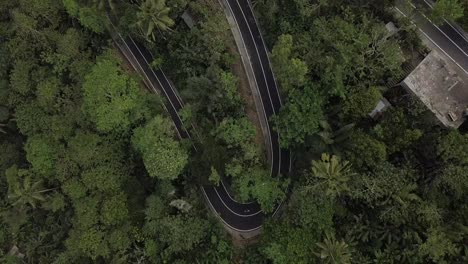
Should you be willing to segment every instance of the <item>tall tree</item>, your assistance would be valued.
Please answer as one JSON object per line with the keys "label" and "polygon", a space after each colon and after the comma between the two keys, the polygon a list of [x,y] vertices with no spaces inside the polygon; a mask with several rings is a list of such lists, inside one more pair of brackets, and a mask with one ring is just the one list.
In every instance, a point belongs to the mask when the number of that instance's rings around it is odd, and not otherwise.
{"label": "tall tree", "polygon": [[444,19],[452,20],[456,20],[463,17],[464,15],[464,11],[465,11],[462,4],[459,0],[438,0],[440,1],[436,1],[430,13],[431,17],[435,22],[440,24],[444,22]]}
{"label": "tall tree", "polygon": [[58,156],[62,148],[62,146],[56,142],[44,136],[45,135],[36,134],[35,136],[29,137],[25,146],[25,149],[27,153],[26,157],[31,164],[34,170],[40,174],[44,177],[53,177],[54,175],[57,159],[58,161]]}
{"label": "tall tree", "polygon": [[84,94],[82,110],[93,119],[96,124],[97,129],[103,132],[112,132],[123,133],[127,132],[131,125],[145,117],[148,113],[138,82],[122,71],[120,66],[120,62],[113,54],[109,53],[104,56],[100,57],[98,61],[91,71],[86,77],[86,81],[83,85],[83,92]]}
{"label": "tall tree", "polygon": [[304,142],[305,138],[314,134],[319,131],[319,121],[323,119],[323,112],[322,108],[325,100],[319,91],[319,87],[315,85],[305,86],[304,89],[292,89],[289,93],[288,100],[278,115],[273,118],[277,130],[281,136],[281,144],[285,147]]}
{"label": "tall tree", "polygon": [[351,135],[349,139],[349,149],[345,153],[345,158],[351,162],[355,167],[360,168],[372,168],[376,166],[387,159],[387,149],[386,145],[382,142],[376,139],[370,135],[364,132],[359,130],[355,130]]}
{"label": "tall tree", "polygon": [[440,138],[437,147],[437,152],[442,160],[447,163],[458,164],[468,164],[468,134],[463,134],[456,130],[450,130],[449,132]]}
{"label": "tall tree", "polygon": [[142,155],[145,166],[150,176],[162,179],[176,179],[183,171],[188,161],[188,154],[186,149],[178,142],[174,138],[174,129],[172,124],[168,119],[161,116],[155,116],[146,126],[135,129],[132,139],[133,145]]}
{"label": "tall tree", "polygon": [[164,31],[170,30],[170,27],[174,25],[174,21],[169,17],[170,8],[166,6],[166,0],[144,0],[140,5],[137,14],[137,20],[136,24],[140,29],[147,40],[154,41],[156,40],[155,30],[161,34]]}
{"label": "tall tree", "polygon": [[326,190],[326,194],[331,197],[335,197],[340,195],[344,193],[349,190],[348,186],[348,182],[354,174],[351,171],[351,167],[348,161],[340,161],[337,156],[331,156],[328,154],[322,154],[321,160],[317,161],[312,161],[311,176],[313,178],[309,178],[312,184],[313,184],[315,180],[317,185],[322,187]]}
{"label": "tall tree", "polygon": [[8,196],[13,206],[23,206],[28,205],[34,208],[40,203],[46,200],[45,193],[50,191],[54,189],[48,189],[43,187],[42,181],[33,178],[30,171],[21,169],[16,169],[18,167],[14,166],[7,170],[6,175],[9,185],[9,192]]}
{"label": "tall tree", "polygon": [[252,124],[248,119],[244,117],[239,119],[227,118],[222,121],[219,125],[217,129],[217,138],[221,139],[227,144],[228,148],[240,147],[244,149],[248,148],[247,144],[250,144],[255,136],[255,129]]}
{"label": "tall tree", "polygon": [[351,132],[355,125],[354,123],[348,124],[343,126],[336,129],[326,120],[321,120],[320,125],[321,130],[316,134],[312,143],[314,148],[321,153],[325,152],[327,153],[339,155],[342,151],[348,147],[348,142]]}
{"label": "tall tree", "polygon": [[260,205],[263,211],[269,213],[273,211],[276,205],[286,197],[285,191],[290,181],[286,181],[276,178],[272,178],[268,171],[258,165],[256,166],[250,166],[250,169],[246,166],[237,168],[243,171],[237,175],[230,175],[234,176],[233,183],[234,187],[238,190],[239,195],[243,201],[248,201],[252,199],[256,200]]}
{"label": "tall tree", "polygon": [[343,102],[343,112],[346,118],[348,118],[351,120],[356,121],[369,115],[376,106],[378,102],[382,97],[380,92],[374,85],[369,87],[357,87],[350,90],[346,98]]}
{"label": "tall tree", "polygon": [[404,109],[400,108],[393,108],[388,110],[385,114],[382,122],[374,127],[374,131],[378,138],[385,142],[388,150],[390,154],[407,149],[412,144],[422,136],[421,130],[412,127],[413,125],[411,121],[408,117],[404,112]]}
{"label": "tall tree", "polygon": [[351,264],[351,253],[348,245],[343,241],[339,241],[329,234],[327,234],[323,242],[316,243],[320,251],[316,254],[324,263],[329,264]]}
{"label": "tall tree", "polygon": [[320,77],[321,81],[329,94],[345,97],[349,89],[357,85],[374,85],[382,81],[389,75],[398,75],[401,71],[401,65],[404,60],[403,54],[397,42],[393,39],[388,37],[388,32],[382,23],[370,18],[365,14],[356,15],[352,10],[345,8],[342,13],[334,17],[321,17],[314,20],[311,32],[313,36],[312,41],[303,43],[306,47],[304,59],[310,67],[316,69],[315,74]]}
{"label": "tall tree", "polygon": [[[110,0],[82,0],[84,1],[76,0],[63,0],[63,4],[65,9],[71,17],[77,18],[81,24],[86,28],[96,33],[103,33],[106,29],[107,18],[102,11],[114,1]],[[98,7],[103,4],[102,8]]]}
{"label": "tall tree", "polygon": [[292,58],[293,40],[291,35],[281,35],[278,39],[273,48],[271,57],[275,72],[278,79],[281,85],[281,87],[286,92],[290,90],[294,87],[300,87],[305,84],[306,80],[306,75],[308,72],[308,68],[306,63],[297,58]]}

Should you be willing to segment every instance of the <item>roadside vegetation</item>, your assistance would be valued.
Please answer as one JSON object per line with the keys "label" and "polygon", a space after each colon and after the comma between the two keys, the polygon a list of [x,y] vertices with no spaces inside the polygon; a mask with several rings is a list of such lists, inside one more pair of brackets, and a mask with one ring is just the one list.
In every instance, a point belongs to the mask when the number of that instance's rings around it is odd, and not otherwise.
{"label": "roadside vegetation", "polygon": [[[106,30],[107,25],[103,11],[110,8],[117,12],[121,6],[118,1],[60,1],[52,0],[18,1],[3,1],[0,5],[0,57],[2,61],[0,68],[0,142],[2,149],[0,156],[0,216],[0,263],[163,263],[197,259],[213,263],[224,263],[231,258],[231,246],[217,223],[206,210],[196,182],[190,174],[191,153],[189,144],[177,140],[176,132],[163,107],[161,98],[143,89],[141,80],[130,70],[113,47]],[[172,25],[168,17],[157,21],[144,17],[148,13],[139,9],[137,4],[134,16],[147,24],[135,21],[135,33],[152,39],[146,27],[153,28],[156,36]],[[140,8],[153,8],[151,1],[146,1]],[[155,26],[147,25],[148,21],[157,22]]]}
{"label": "roadside vegetation", "polygon": [[[345,1],[256,0],[255,8],[271,51],[273,67],[287,102],[275,120],[276,126],[286,147],[292,148],[295,156],[293,191],[279,218],[269,220],[260,244],[245,255],[249,263],[460,263],[467,261],[467,214],[466,201],[468,193],[466,163],[468,151],[468,135],[458,131],[441,128],[417,99],[407,94],[400,88],[389,85],[402,76],[404,67],[421,48],[415,29],[408,21],[396,19],[391,10],[392,1]],[[373,120],[369,114],[383,95],[393,104],[378,121]],[[384,25],[392,20],[400,30],[398,34],[390,36]]]}
{"label": "roadside vegetation", "polygon": [[[284,148],[293,150],[293,173],[272,179],[264,150],[255,142],[256,128],[247,116],[245,103],[239,92],[239,76],[234,75],[232,66],[239,58],[223,11],[217,0],[3,0],[0,4],[0,221],[0,263],[276,263],[467,263],[468,134],[439,127],[421,103],[392,85],[404,76],[404,69],[423,47],[409,21],[395,19],[388,0],[356,1],[252,0],[266,42],[271,51],[270,58],[285,102],[280,114],[272,118]],[[245,201],[257,200],[264,211],[271,212],[278,201],[285,200],[278,216],[266,222],[262,236],[255,245],[237,250],[205,204],[199,189],[200,184],[221,184],[221,179],[228,183],[237,199]],[[194,141],[179,140],[172,121],[165,111],[163,98],[143,89],[143,83],[113,46],[109,34],[110,18],[123,35],[131,36],[149,48],[156,58],[150,64],[156,69],[161,67],[173,82],[185,104],[180,114]],[[370,119],[369,114],[384,95],[392,104],[379,120]],[[401,30],[391,37],[384,26],[392,20]],[[194,24],[184,22],[182,15],[187,10]],[[453,18],[467,25],[466,16]]]}

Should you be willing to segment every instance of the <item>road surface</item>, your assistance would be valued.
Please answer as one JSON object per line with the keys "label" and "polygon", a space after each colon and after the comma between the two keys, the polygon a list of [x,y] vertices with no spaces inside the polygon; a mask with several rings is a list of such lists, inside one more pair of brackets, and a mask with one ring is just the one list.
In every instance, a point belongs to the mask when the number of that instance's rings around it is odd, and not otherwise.
{"label": "road surface", "polygon": [[[272,155],[270,163],[271,169],[271,177],[279,177],[279,175],[288,175],[290,168],[290,158],[289,151],[280,148],[280,139],[278,134],[273,128],[272,124],[269,120],[273,115],[278,114],[282,104],[280,95],[268,56],[268,52],[257,23],[251,6],[248,0],[226,0],[225,2],[241,34],[242,41],[247,50],[250,64],[254,73],[254,78],[260,93],[262,106],[268,122],[267,130],[270,135],[270,146]],[[227,204],[226,208],[231,209],[236,209],[233,213],[247,220],[246,231],[251,231],[260,228],[263,220],[266,216],[256,203],[248,204],[244,204],[236,202],[228,195],[227,191],[223,188],[227,195],[221,195],[221,201]],[[217,194],[213,192],[205,192],[209,202],[213,201]],[[224,215],[224,211],[217,211],[225,207],[213,205],[214,210],[220,215]],[[231,226],[238,220],[232,219],[223,218],[223,221]],[[278,204],[273,214],[275,214],[280,205]],[[231,198],[227,201],[223,198]],[[220,191],[218,187],[215,191]]]}
{"label": "road surface", "polygon": [[451,22],[447,21],[441,25],[437,25],[430,20],[427,16],[423,14],[423,10],[429,10],[432,8],[433,2],[426,0],[416,0],[410,1],[408,5],[405,0],[398,0],[396,3],[395,10],[400,14],[410,19],[416,26],[422,35],[436,47],[456,65],[460,68],[461,71],[468,75],[468,39],[462,34],[458,30]]}
{"label": "road surface", "polygon": [[[228,1],[232,11],[241,30],[242,36],[249,52],[250,62],[255,73],[255,78],[260,91],[264,111],[268,119],[279,112],[281,105],[281,100],[274,76],[271,68],[266,47],[259,30],[251,7],[247,1]],[[117,33],[113,33],[113,38],[117,46],[135,70],[141,74],[147,87],[166,98],[165,107],[173,121],[180,138],[192,138],[179,115],[179,110],[183,108],[183,103],[172,84],[162,70],[154,70],[150,65],[153,59],[152,55],[146,48],[129,37],[125,38]],[[257,202],[242,203],[235,200],[230,194],[225,184],[222,180],[220,186],[203,186],[202,190],[210,207],[229,228],[239,232],[249,232],[260,229],[266,216]],[[272,129],[272,124],[268,121],[268,127],[271,138],[272,159],[271,164],[271,177],[277,177],[288,174],[290,167],[289,151],[280,148],[279,135]]]}

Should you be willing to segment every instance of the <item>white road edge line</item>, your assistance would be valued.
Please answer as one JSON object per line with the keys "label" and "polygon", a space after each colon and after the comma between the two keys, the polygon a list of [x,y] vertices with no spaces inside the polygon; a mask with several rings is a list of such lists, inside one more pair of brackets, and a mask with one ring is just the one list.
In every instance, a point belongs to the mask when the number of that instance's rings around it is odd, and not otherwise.
{"label": "white road edge line", "polygon": [[[168,79],[163,70],[159,68],[159,70],[163,75],[167,82],[171,88],[178,101],[182,108],[186,107],[185,106],[184,103],[179,95],[178,91],[177,90],[173,85],[171,81]],[[200,136],[193,122],[190,124],[197,138],[200,139]],[[149,50],[151,56],[154,57],[151,51]],[[196,148],[194,144],[195,150]]]}
{"label": "white road edge line", "polygon": [[[148,62],[146,58],[133,39],[133,38],[129,37],[143,58],[156,79],[157,79],[161,86],[162,87],[162,84],[152,68]],[[255,215],[263,211],[261,210],[256,212],[256,213],[249,215],[241,215],[235,212],[229,207],[226,205],[223,199],[219,194],[215,186],[214,188],[215,190],[224,205],[233,213],[239,216],[246,217]],[[174,88],[164,73],[164,72],[161,71],[174,94],[177,99],[181,105],[182,106],[183,106],[182,102],[181,102],[176,93],[174,90]],[[232,198],[227,190],[226,191],[227,193],[229,198],[233,201],[240,204],[246,204],[238,202]],[[190,136],[182,121],[179,116],[181,123],[184,127],[188,136],[190,137]],[[169,97],[164,89],[162,88],[164,92],[168,98],[170,98]],[[174,109],[176,109],[172,103],[173,102],[170,102]],[[224,183],[223,186],[224,188]]]}
{"label": "white road edge line", "polygon": [[252,6],[250,1],[247,1],[249,7],[255,22],[259,30],[261,39],[265,50],[267,55],[267,59],[269,63],[270,67],[269,67],[273,77],[276,89],[280,103],[280,106],[282,106],[282,100],[279,92],[276,78],[274,73],[273,72],[272,65],[269,57],[269,53],[267,48],[266,46],[266,42],[265,42],[262,34],[261,33],[259,26],[260,25],[257,20],[255,15],[254,10]]}
{"label": "white road edge line", "polygon": [[[158,90],[154,87],[151,81],[146,74],[138,60],[133,53],[132,53],[130,48],[120,33],[117,33],[122,41],[125,45],[127,48],[129,52],[135,60],[152,89],[158,94],[159,94]],[[217,212],[206,194],[206,193],[203,186],[201,188],[213,211],[216,212],[219,217],[222,221],[223,222],[232,229],[237,231],[240,232],[249,232],[257,230],[262,227],[261,226],[253,229],[247,230],[241,230],[233,227],[226,222]],[[219,196],[219,194],[216,189],[214,185],[213,187],[214,189],[221,201],[228,209],[228,210],[237,215],[242,217],[246,217],[253,216],[262,212],[261,210],[251,215],[240,215],[234,212],[225,204],[223,199]],[[180,133],[177,128],[174,123],[175,128],[176,127],[176,131],[181,139],[182,139]],[[132,66],[136,71],[135,65],[130,61],[132,65]],[[162,85],[157,77],[155,76],[158,81],[162,88]],[[132,39],[132,41],[138,49],[138,47]],[[168,111],[165,105],[163,104],[167,112],[169,112]],[[112,26],[115,28],[115,27],[111,21]],[[141,55],[141,50],[140,53]]]}
{"label": "white road edge line", "polygon": [[[142,66],[141,65],[138,60],[132,52],[128,45],[120,33],[116,33],[119,35],[119,39],[120,38],[127,48],[129,52],[135,60],[139,67],[141,71],[140,71],[144,76],[147,80],[148,83],[155,93],[159,94],[159,92],[153,85],[151,81],[144,71]],[[180,139],[182,139],[182,137],[175,123],[173,121],[175,129]],[[169,112],[165,104],[163,104],[165,109],[169,114]],[[131,61],[130,62],[134,68],[134,69],[138,71],[138,68],[137,70]]]}
{"label": "white road edge line", "polygon": [[[181,105],[183,108],[184,104],[182,100],[178,94],[176,89],[175,88],[172,84],[172,83],[167,77],[165,73],[160,69],[159,69],[160,71],[163,75],[166,80],[169,84],[175,95],[178,101]],[[150,54],[152,54],[151,52],[150,50]]]}
{"label": "white road edge line", "polygon": [[[468,42],[468,38],[458,30],[458,29],[453,26],[451,22],[444,18],[444,20],[450,27],[456,31],[458,35],[459,35],[467,42]],[[430,3],[426,0],[423,1],[432,9],[434,8],[432,4],[433,3]],[[466,11],[468,11],[467,9]]]}
{"label": "white road edge line", "polygon": [[[431,24],[436,28],[448,39],[466,56],[468,57],[468,54],[456,43],[443,31],[434,23],[431,19],[421,12],[422,17],[423,17],[429,21],[430,23]],[[417,8],[414,4],[410,2],[411,6],[416,10],[417,10]],[[425,0],[424,1],[427,3]]]}
{"label": "white road edge line", "polygon": [[[182,107],[182,108],[186,106],[185,105],[177,90],[173,85],[172,83],[167,77],[164,71],[160,68],[158,68],[158,72],[159,70],[163,75],[165,79],[169,85],[176,97],[179,103]],[[191,125],[191,126],[197,137],[198,138],[200,139],[200,136],[198,132],[195,128],[195,126],[192,122]],[[154,57],[154,56],[150,49],[148,51],[153,59]],[[197,150],[195,146],[194,144],[195,149]]]}
{"label": "white road edge line", "polygon": [[[226,0],[226,2],[231,12],[231,16],[235,21],[237,29],[238,27],[239,34],[243,42],[246,49],[247,50],[247,48],[245,45],[245,41],[243,38],[241,30],[233,11],[228,1]],[[265,110],[265,106],[263,102],[263,100],[260,100],[263,107],[262,108],[264,114],[266,119],[267,125],[267,129],[270,136],[270,148],[272,152],[273,150],[273,146],[271,140],[271,131],[268,123],[268,119]],[[260,89],[259,86],[259,84],[255,75],[255,72],[253,75],[255,83],[257,84],[257,88]],[[273,173],[273,162],[272,162],[270,171],[270,175],[274,174]],[[247,54],[250,58],[250,56],[247,51]],[[248,58],[249,60],[251,59],[249,58]]]}
{"label": "white road edge line", "polygon": [[[260,33],[260,35],[264,48],[265,51],[267,55],[267,59],[270,67],[269,68],[273,77],[275,85],[275,89],[277,93],[280,104],[280,106],[283,106],[281,97],[280,95],[276,77],[273,71],[272,64],[270,60],[269,53],[261,31],[260,32],[259,24],[257,20],[255,15],[254,10],[251,4],[251,1],[247,1],[249,7],[255,22],[257,26]],[[279,132],[278,135],[278,140],[280,147],[280,157],[281,155],[281,138]],[[290,162],[290,167],[289,171],[291,171],[291,159]],[[281,175],[281,168],[279,168],[279,172]]]}
{"label": "white road edge line", "polygon": [[[420,28],[413,22],[411,22],[412,24],[416,26],[419,30],[423,34],[436,46],[448,57],[463,71],[468,75],[468,71],[467,71],[460,65],[444,50],[433,40]],[[407,17],[398,7],[394,7],[396,10],[404,16]]]}
{"label": "white road edge line", "polygon": [[[242,8],[238,1],[239,0],[235,0],[238,5],[241,11],[248,27],[257,51],[257,55],[259,58],[260,63],[262,68],[262,72],[263,72],[266,84],[268,85],[263,67],[263,63],[258,52],[257,44],[254,37],[248,21]],[[280,105],[282,105],[281,100],[277,86],[276,80],[271,68],[271,63],[268,56],[268,52],[260,30],[259,29],[260,36],[262,40],[263,44],[270,68],[275,84],[276,92],[277,92],[280,103]],[[281,171],[281,147],[279,143],[279,165],[278,172],[280,175]],[[281,206],[283,202],[283,200],[281,200],[277,206],[273,214],[271,215],[275,216]],[[256,23],[258,28],[258,24],[252,9],[251,8],[250,3],[248,3],[248,5]],[[272,105],[273,110],[276,114],[269,91],[269,89],[267,89]],[[280,137],[278,133],[278,144],[280,141]],[[233,14],[232,10],[231,8],[231,11]],[[291,164],[290,167],[291,169]]]}
{"label": "white road edge line", "polygon": [[[166,94],[167,98],[169,98],[168,94],[166,92],[163,87],[161,82],[148,62],[146,58],[138,46],[133,39],[133,38],[129,37],[143,58],[151,71],[153,75],[158,81],[161,86],[164,93]],[[215,187],[214,188],[215,190],[224,205],[233,213],[240,216],[244,217],[249,216],[253,216],[263,211],[261,210],[256,212],[256,213],[249,215],[241,215],[235,212],[229,207],[226,204],[217,191]],[[183,106],[177,95],[174,90],[174,88],[163,72],[161,71],[166,79],[167,82],[174,93],[175,97],[179,100],[179,103]],[[241,203],[237,201],[232,198],[227,190],[225,191],[228,193],[228,197],[233,201],[240,204],[246,204],[246,203]],[[178,116],[181,123],[183,125],[186,132],[189,137],[191,138],[180,117]],[[175,110],[176,109],[174,105],[170,102],[174,109]],[[128,47],[127,45],[128,49],[131,49]],[[224,183],[223,186],[225,188]],[[247,204],[251,204],[252,203],[248,203]]]}
{"label": "white road edge line", "polygon": [[167,93],[164,88],[164,87],[159,79],[156,75],[148,62],[145,57],[141,50],[140,50],[138,46],[133,39],[134,38],[129,37],[130,39],[133,43],[146,63],[148,67],[151,71],[153,75],[161,86],[161,90],[163,90],[163,91],[168,99],[168,100],[172,106],[175,111],[176,115],[181,123],[182,126],[186,133],[190,140],[191,138],[191,137],[181,119],[176,108],[170,99],[169,95]]}
{"label": "white road edge line", "polygon": [[453,26],[451,22],[445,19],[444,19],[447,24],[453,29],[456,30],[454,31],[458,33],[457,34],[461,36],[466,42],[468,42],[468,38],[463,34],[461,33],[459,29],[455,28],[455,26]]}
{"label": "white road edge line", "polygon": [[[171,83],[167,77],[162,69],[158,67],[158,69],[163,75],[166,80],[169,84],[171,88],[176,96],[177,99],[179,103],[183,108],[184,104],[178,94],[176,90]],[[154,57],[153,53],[149,50],[147,51],[150,53],[151,57],[153,57],[154,59]]]}
{"label": "white road edge line", "polygon": [[255,203],[256,202],[250,202],[246,203],[238,201],[232,197],[228,190],[227,189],[225,185],[223,180],[221,179],[220,181],[225,191],[232,201],[236,202],[237,203],[247,205]]}
{"label": "white road edge line", "polygon": [[233,227],[224,220],[221,216],[216,210],[212,204],[205,191],[204,187],[202,186],[201,188],[204,195],[210,206],[212,210],[212,211],[216,212],[216,214],[221,221],[230,228],[236,231],[241,232],[251,232],[257,230],[261,228],[261,226],[252,229],[244,230],[238,229]]}
{"label": "white road edge line", "polygon": [[[244,18],[245,22],[247,26],[256,50],[256,54],[259,60],[265,82],[267,86],[267,90],[268,94],[274,114],[276,115],[277,113],[273,104],[270,92],[268,88],[268,82],[263,65],[263,63],[260,57],[260,56],[257,44],[253,35],[252,30],[250,27],[249,22],[241,6],[238,1],[239,0],[235,0]],[[278,167],[278,175],[281,171],[281,147],[279,143],[279,135],[280,134],[276,133],[278,138],[278,151],[279,149],[278,156],[279,160]],[[269,120],[266,121],[269,123]],[[229,3],[228,4],[230,7]]]}
{"label": "white road edge line", "polygon": [[[182,108],[184,107],[184,105],[175,88],[160,67],[158,69],[162,74],[164,78],[165,79]],[[132,41],[139,51],[142,56],[145,60],[146,63],[153,74],[153,76],[157,79],[161,86],[163,86],[162,85],[159,79],[153,69],[144,56],[134,41],[133,38],[130,37]],[[198,150],[196,146],[192,140],[192,138],[186,126],[180,117],[179,112],[180,111],[176,111],[180,121],[186,133],[192,142],[191,142],[194,149],[198,152]],[[147,50],[151,56],[151,57],[155,58],[150,50]],[[164,91],[167,97],[167,94],[164,89],[165,88],[161,87]],[[199,136],[196,130],[195,131],[198,138]],[[191,125],[193,129],[194,127],[193,122]],[[174,106],[174,110],[177,110],[175,108]]]}
{"label": "white road edge line", "polygon": [[[117,32],[118,35],[127,48],[129,52],[135,60],[135,61],[138,65],[141,71],[141,74],[146,78],[148,83],[151,88],[156,94],[160,95],[159,91],[156,89],[147,75],[144,70],[140,63],[129,47],[125,40],[120,33]],[[173,123],[176,131],[179,137],[179,139],[183,139],[174,121],[172,120]],[[112,22],[109,16],[107,14],[108,19],[110,22],[113,28],[116,29],[115,25]],[[129,61],[132,66],[137,72],[139,71],[131,61]],[[169,112],[165,104],[163,102],[163,107],[165,108],[167,113],[169,113]]]}
{"label": "white road edge line", "polygon": [[214,190],[219,198],[220,198],[221,201],[226,208],[228,208],[229,211],[234,214],[241,217],[250,217],[258,214],[262,212],[261,210],[253,213],[254,214],[243,215],[235,212],[227,205],[219,194],[215,186]]}

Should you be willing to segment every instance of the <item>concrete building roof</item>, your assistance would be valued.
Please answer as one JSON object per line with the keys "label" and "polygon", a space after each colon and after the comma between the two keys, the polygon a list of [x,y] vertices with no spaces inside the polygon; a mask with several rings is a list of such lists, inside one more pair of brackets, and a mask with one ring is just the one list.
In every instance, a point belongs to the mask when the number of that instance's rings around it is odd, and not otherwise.
{"label": "concrete building roof", "polygon": [[408,77],[403,80],[402,85],[416,95],[435,115],[445,126],[449,127],[458,128],[464,121],[464,114],[468,106],[468,81],[464,76],[460,76],[450,63],[446,62],[442,56],[438,52],[433,50],[411,73]]}

